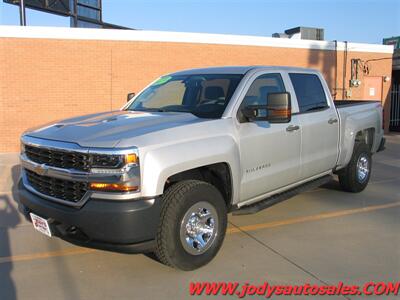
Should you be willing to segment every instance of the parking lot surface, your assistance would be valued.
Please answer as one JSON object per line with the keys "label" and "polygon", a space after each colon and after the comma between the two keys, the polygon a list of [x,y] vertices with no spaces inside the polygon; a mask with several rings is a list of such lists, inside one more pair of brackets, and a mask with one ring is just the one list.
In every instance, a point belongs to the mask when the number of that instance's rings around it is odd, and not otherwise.
{"label": "parking lot surface", "polygon": [[[209,265],[192,272],[181,272],[162,265],[150,256],[121,254],[76,247],[56,238],[49,238],[35,231],[29,222],[25,221],[17,210],[16,184],[19,174],[17,154],[1,154],[0,160],[0,299],[75,299],[203,299],[207,296],[189,296],[189,283],[205,281],[236,281],[242,283],[260,284],[267,280],[270,284],[336,284],[341,281],[350,284],[363,284],[370,281],[400,281],[400,135],[388,135],[386,150],[373,156],[373,168],[370,183],[364,192],[355,195],[341,191],[336,180],[313,191],[304,193],[257,214],[244,216],[230,216],[228,233],[221,251]],[[226,299],[230,297],[220,295],[208,297],[212,299]],[[342,296],[332,296],[325,299],[347,299]],[[398,297],[392,295],[381,299],[394,299]],[[292,299],[309,299],[303,295]],[[283,296],[272,299],[287,299]],[[357,299],[351,295],[348,299]]]}

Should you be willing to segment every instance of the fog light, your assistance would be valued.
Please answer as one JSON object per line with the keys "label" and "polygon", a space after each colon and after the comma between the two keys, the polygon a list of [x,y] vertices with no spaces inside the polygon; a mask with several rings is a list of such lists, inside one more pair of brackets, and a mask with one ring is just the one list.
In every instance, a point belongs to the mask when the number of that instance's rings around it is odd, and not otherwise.
{"label": "fog light", "polygon": [[95,190],[102,191],[106,191],[125,192],[134,191],[138,190],[138,187],[136,186],[129,186],[121,184],[111,183],[97,183],[93,182],[95,183],[90,183],[90,189]]}

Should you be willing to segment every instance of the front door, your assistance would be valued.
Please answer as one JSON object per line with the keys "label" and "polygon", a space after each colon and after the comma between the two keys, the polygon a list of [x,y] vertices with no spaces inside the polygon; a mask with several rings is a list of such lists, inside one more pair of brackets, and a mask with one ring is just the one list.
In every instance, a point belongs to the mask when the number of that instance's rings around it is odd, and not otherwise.
{"label": "front door", "polygon": [[[293,130],[293,126],[298,126],[297,116],[294,115],[290,123],[272,124],[266,121],[257,121],[242,123],[239,126],[239,140],[241,156],[242,176],[240,198],[242,202],[262,195],[266,193],[295,182],[299,179],[300,155],[301,129]],[[285,92],[286,90],[280,73],[268,73],[260,76],[255,79],[249,88],[243,100],[241,107],[248,105],[265,105],[267,100],[268,93]]]}

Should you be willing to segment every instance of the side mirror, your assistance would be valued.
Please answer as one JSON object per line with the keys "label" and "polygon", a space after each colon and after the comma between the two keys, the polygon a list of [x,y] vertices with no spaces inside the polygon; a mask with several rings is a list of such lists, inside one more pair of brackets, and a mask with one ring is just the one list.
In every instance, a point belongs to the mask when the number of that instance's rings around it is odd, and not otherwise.
{"label": "side mirror", "polygon": [[135,93],[131,92],[133,93],[128,93],[127,96],[127,102],[129,102],[135,95]]}
{"label": "side mirror", "polygon": [[268,94],[267,99],[268,106],[267,107],[268,113],[267,118],[270,123],[287,123],[291,121],[291,100],[290,93],[285,92],[283,93],[272,93]]}
{"label": "side mirror", "polygon": [[271,123],[286,123],[290,122],[291,118],[291,102],[290,93],[285,92],[283,93],[272,93],[268,94],[267,99],[268,105],[251,105],[247,106],[242,109],[242,113],[248,121],[268,121]]}
{"label": "side mirror", "polygon": [[242,109],[242,113],[246,120],[242,120],[245,122],[246,121],[267,121],[266,112],[267,114],[267,106],[263,105],[248,105]]}

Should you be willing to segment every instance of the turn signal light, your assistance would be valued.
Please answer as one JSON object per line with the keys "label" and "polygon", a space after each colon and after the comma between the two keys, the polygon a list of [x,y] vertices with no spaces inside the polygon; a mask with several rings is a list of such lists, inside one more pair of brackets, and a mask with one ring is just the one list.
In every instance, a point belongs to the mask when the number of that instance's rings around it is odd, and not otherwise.
{"label": "turn signal light", "polygon": [[132,153],[133,154],[129,154],[125,155],[125,163],[128,164],[138,164],[138,158],[136,154]]}
{"label": "turn signal light", "polygon": [[125,192],[134,191],[138,190],[138,187],[136,186],[127,186],[122,184],[108,183],[90,183],[90,189],[95,190],[102,191],[106,191]]}
{"label": "turn signal light", "polygon": [[272,116],[281,117],[287,117],[285,116],[289,117],[291,115],[291,111],[287,109],[274,109],[276,110],[271,110],[270,113]]}

